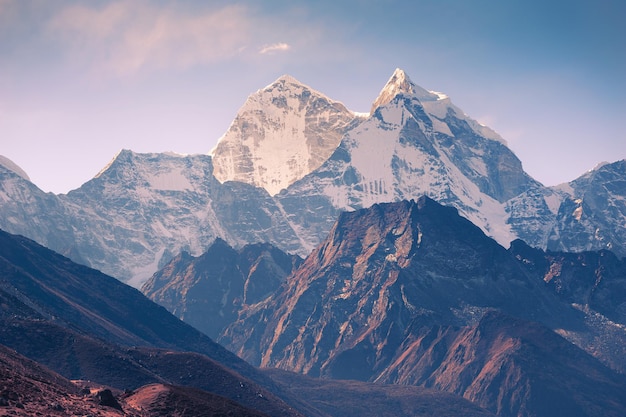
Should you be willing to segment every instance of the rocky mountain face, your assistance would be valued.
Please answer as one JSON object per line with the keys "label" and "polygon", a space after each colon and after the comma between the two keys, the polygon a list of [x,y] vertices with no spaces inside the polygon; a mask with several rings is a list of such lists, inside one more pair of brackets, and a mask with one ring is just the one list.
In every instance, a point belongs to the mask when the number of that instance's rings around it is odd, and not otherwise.
{"label": "rocky mountain face", "polygon": [[256,304],[275,292],[284,280],[303,261],[299,257],[287,254],[268,244],[247,245],[239,250],[235,250],[222,240],[217,239],[203,255],[194,257],[184,252],[177,256],[149,279],[142,287],[142,291],[147,297],[166,308],[173,314],[213,338],[217,338],[224,328],[236,320],[238,313],[248,305]]}
{"label": "rocky mountain face", "polygon": [[556,225],[552,231],[548,241],[547,248],[553,250],[569,251],[578,252],[591,249],[608,249],[622,257],[626,256],[626,251],[623,244],[626,240],[626,234],[624,228],[618,226],[626,223],[626,179],[623,175],[626,171],[626,159],[611,164],[605,163],[563,187],[567,197],[560,206],[556,221]]}
{"label": "rocky mountain face", "polygon": [[[573,313],[561,308],[555,295],[541,289],[543,284],[526,273],[519,262],[504,249],[451,207],[445,207],[426,197],[417,200],[375,205],[370,208],[342,214],[327,238],[304,262],[272,298],[262,303],[260,307],[244,312],[244,319],[232,326],[220,341],[250,362],[264,366],[276,366],[307,374],[363,379],[363,375],[351,375],[348,369],[371,374],[373,370],[358,364],[345,368],[333,357],[358,346],[372,358],[362,359],[382,369],[386,367],[399,342],[413,323],[463,325],[470,323],[487,309],[498,308],[511,314],[533,320],[558,320],[553,324],[565,325],[559,317]],[[258,343],[260,356],[254,357],[255,352],[239,349],[251,339]]]}
{"label": "rocky mountain face", "polygon": [[360,399],[360,414],[350,413],[340,392],[349,397],[355,389],[350,384],[317,382],[315,392],[335,393],[321,404],[310,402],[303,394],[312,383],[300,376],[283,374],[275,381],[269,373],[255,369],[148,300],[137,291],[106,275],[77,264],[25,238],[0,232],[0,409],[0,414],[27,416],[85,414],[103,416],[227,415],[328,417],[336,414],[325,410],[341,409],[344,415],[381,416],[375,410],[384,409],[391,395],[396,416],[432,416],[444,402],[450,415],[467,416],[490,416],[488,412],[460,397],[432,390],[386,387],[375,384],[361,385],[359,390],[366,397]]}
{"label": "rocky mountain face", "polygon": [[[219,341],[250,362],[265,367],[276,367],[315,376],[431,386],[461,395],[501,416],[552,416],[559,406],[564,410],[577,410],[578,415],[602,415],[591,405],[596,394],[584,395],[579,392],[598,392],[598,398],[608,412],[617,415],[624,412],[626,404],[612,405],[626,379],[549,329],[557,330],[565,335],[588,334],[595,341],[589,350],[601,351],[600,334],[610,340],[604,354],[622,357],[626,332],[623,323],[605,318],[606,326],[590,322],[589,317],[601,317],[583,295],[600,288],[608,288],[598,299],[611,298],[613,307],[607,306],[607,310],[620,311],[625,304],[620,261],[597,264],[596,270],[612,265],[617,276],[609,273],[597,278],[594,287],[588,282],[578,284],[574,276],[585,281],[593,267],[578,273],[575,263],[584,267],[586,261],[577,255],[562,255],[576,261],[558,270],[540,263],[541,251],[526,256],[520,243],[515,250],[507,251],[470,222],[459,216],[456,209],[442,206],[425,196],[417,201],[375,205],[370,208],[342,214],[327,238],[286,281],[273,296],[242,312],[239,320],[227,329]],[[570,292],[555,289],[554,284],[559,280],[569,283]],[[571,306],[573,300],[584,303],[585,310]],[[581,385],[562,383],[575,376]],[[547,271],[552,271],[552,279],[547,279]],[[546,367],[553,370],[543,376]]]}
{"label": "rocky mountain face", "polygon": [[211,155],[139,154],[123,150],[92,180],[66,195],[45,194],[35,186],[19,168],[5,159],[0,160],[0,229],[28,236],[76,261],[97,268],[137,287],[182,250],[199,257],[218,237],[237,249],[249,243],[269,242],[285,252],[306,256],[323,240],[341,212],[365,208],[377,203],[416,199],[425,194],[443,204],[450,205],[505,247],[517,237],[541,249],[580,251],[610,249],[621,257],[625,256],[626,168],[624,161],[604,165],[574,181],[558,187],[544,187],[524,172],[521,163],[498,134],[467,116],[443,94],[428,91],[414,84],[402,70],[396,70],[376,99],[368,116],[351,113],[344,106],[287,76],[250,96]]}
{"label": "rocky mountain face", "polygon": [[477,324],[460,328],[443,326],[416,333],[403,342],[400,355],[378,376],[377,381],[426,386],[461,395],[501,416],[546,416],[567,415],[576,416],[609,415],[619,416],[626,407],[626,402],[620,393],[626,380],[622,374],[617,374],[602,366],[593,358],[549,329],[536,323],[517,319],[495,312],[488,312]]}

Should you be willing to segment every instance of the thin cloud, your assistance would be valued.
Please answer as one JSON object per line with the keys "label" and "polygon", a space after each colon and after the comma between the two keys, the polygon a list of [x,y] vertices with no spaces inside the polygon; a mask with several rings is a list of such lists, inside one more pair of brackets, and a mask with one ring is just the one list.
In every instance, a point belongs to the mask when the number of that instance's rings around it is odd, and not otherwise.
{"label": "thin cloud", "polygon": [[264,54],[280,52],[288,51],[291,48],[289,44],[285,43],[273,43],[275,44],[267,45],[263,46],[259,51],[260,54]]}
{"label": "thin cloud", "polygon": [[245,50],[252,37],[252,21],[245,8],[240,6],[229,6],[216,10],[193,11],[170,8],[159,8],[150,2],[124,0],[111,3],[102,8],[83,4],[71,6],[61,11],[50,20],[48,29],[66,48],[73,59],[90,67],[97,72],[105,72],[117,75],[131,75],[147,68],[174,68],[185,69],[195,65],[226,60]]}

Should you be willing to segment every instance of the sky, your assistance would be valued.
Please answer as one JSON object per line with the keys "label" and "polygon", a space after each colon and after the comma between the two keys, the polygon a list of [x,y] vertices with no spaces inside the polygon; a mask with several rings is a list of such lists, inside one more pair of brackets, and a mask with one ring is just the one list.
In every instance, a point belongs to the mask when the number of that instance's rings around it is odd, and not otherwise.
{"label": "sky", "polygon": [[521,161],[526,172],[547,186],[571,181],[600,163],[626,159],[626,24],[626,2],[619,0],[410,0],[225,1],[141,0],[0,0],[0,152],[25,170],[35,184],[45,192],[66,193],[91,179],[122,149],[144,152],[208,153],[229,126],[248,96],[286,73],[355,111],[366,112],[395,69],[400,67],[420,87],[444,93],[469,116],[499,132]]}

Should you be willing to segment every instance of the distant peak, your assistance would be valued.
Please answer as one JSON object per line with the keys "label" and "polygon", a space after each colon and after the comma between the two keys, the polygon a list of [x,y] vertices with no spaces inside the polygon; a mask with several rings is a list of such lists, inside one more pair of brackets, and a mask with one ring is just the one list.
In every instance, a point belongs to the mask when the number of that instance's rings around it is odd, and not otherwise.
{"label": "distant peak", "polygon": [[409,94],[413,94],[416,86],[410,79],[404,70],[397,68],[396,69],[389,80],[386,86],[390,86],[395,89],[399,92],[403,92]]}
{"label": "distant peak", "polygon": [[104,174],[116,161],[121,160],[130,159],[134,153],[130,150],[126,149],[121,149],[110,161],[110,162],[105,165],[93,178],[97,178]]}
{"label": "distant peak", "polygon": [[603,161],[599,163],[589,171],[597,171],[604,167],[604,166],[609,165],[609,162],[607,161]]}
{"label": "distant peak", "polygon": [[301,82],[294,77],[288,74],[284,74],[275,81],[278,82],[285,82],[297,84],[301,84]]}
{"label": "distant peak", "polygon": [[303,91],[307,91],[316,96],[321,97],[331,102],[335,103],[336,101],[331,99],[324,94],[301,82],[291,75],[286,74],[281,76],[273,82],[249,97],[255,99],[261,96],[266,96],[283,95],[286,93],[289,95],[298,95]]}
{"label": "distant peak", "polygon": [[294,85],[306,87],[306,86],[294,77],[288,74],[284,74],[277,79],[271,84],[266,86],[263,90],[267,91],[268,90],[272,90],[278,87],[278,88],[283,87],[287,85]]}
{"label": "distant peak", "polygon": [[28,181],[31,181],[29,177],[25,171],[20,167],[8,158],[4,156],[0,155],[0,164],[11,171],[12,171],[24,179]]}
{"label": "distant peak", "polygon": [[396,69],[386,84],[383,88],[374,102],[371,109],[372,114],[377,108],[390,102],[398,95],[400,94],[417,97],[420,101],[436,101],[447,97],[440,93],[436,93],[428,91],[421,87],[413,83],[405,71],[397,67]]}

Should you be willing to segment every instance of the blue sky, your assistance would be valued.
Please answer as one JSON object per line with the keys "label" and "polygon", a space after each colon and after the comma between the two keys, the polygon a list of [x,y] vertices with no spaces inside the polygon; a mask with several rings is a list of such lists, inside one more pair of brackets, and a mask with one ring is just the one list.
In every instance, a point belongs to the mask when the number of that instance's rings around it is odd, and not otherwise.
{"label": "blue sky", "polygon": [[143,152],[208,153],[249,95],[286,73],[356,111],[366,111],[396,67],[404,69],[414,82],[425,88],[446,93],[468,115],[498,131],[521,160],[528,173],[548,186],[571,180],[603,161],[626,159],[626,137],[623,126],[626,107],[626,2],[620,0],[570,1],[465,0],[231,1],[145,1],[0,0],[0,152],[22,167],[42,190],[60,193],[75,189],[95,175],[122,148]]}

